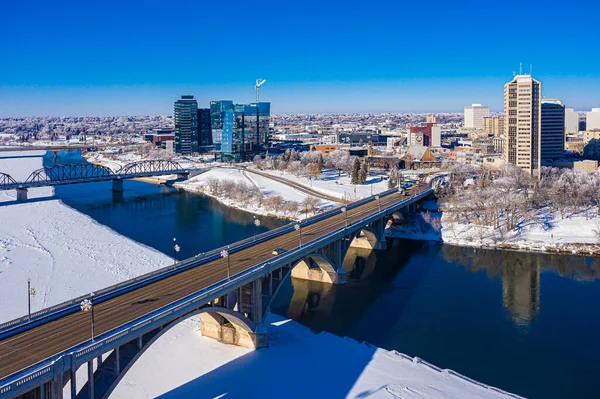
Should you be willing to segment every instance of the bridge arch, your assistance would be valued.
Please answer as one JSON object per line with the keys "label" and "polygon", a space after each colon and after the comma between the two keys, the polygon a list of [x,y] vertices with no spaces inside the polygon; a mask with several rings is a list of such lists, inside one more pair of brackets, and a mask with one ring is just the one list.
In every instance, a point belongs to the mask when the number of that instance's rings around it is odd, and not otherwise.
{"label": "bridge arch", "polygon": [[342,265],[337,265],[331,260],[329,258],[322,254],[313,253],[306,256],[293,264],[291,270],[291,275],[292,277],[335,284],[339,282],[338,268]]}
{"label": "bridge arch", "polygon": [[[172,328],[185,320],[195,316],[200,316],[201,320],[200,326],[209,325],[211,321],[230,323],[236,329],[236,333],[246,334],[252,334],[256,327],[254,323],[243,315],[227,308],[214,306],[196,309],[176,319],[165,324],[147,335],[152,334],[146,341],[142,340],[142,347],[137,349],[137,353],[125,363],[121,360],[119,373],[115,375],[113,380],[110,385],[106,384],[106,391],[101,393],[100,398],[108,398],[126,374],[151,346],[167,332]],[[116,355],[115,350],[109,357],[113,357],[113,362]],[[88,389],[87,384],[81,390]],[[210,336],[201,331],[203,336]]]}
{"label": "bridge arch", "polygon": [[365,226],[357,231],[352,237],[351,235],[350,246],[353,247],[357,247],[369,249],[374,249],[378,248],[379,241],[382,239],[371,227]]}
{"label": "bridge arch", "polygon": [[182,166],[178,163],[170,160],[143,160],[124,165],[120,170],[120,174],[122,175],[138,173],[145,173],[158,172],[183,170]]}
{"label": "bridge arch", "polygon": [[88,163],[86,164],[75,164],[55,165],[41,168],[32,172],[25,182],[30,183],[37,183],[60,182],[82,179],[91,179],[110,176],[114,175],[113,171],[108,167],[101,165]]}
{"label": "bridge arch", "polygon": [[17,184],[17,183],[13,177],[8,174],[0,172],[0,185],[8,185]]}

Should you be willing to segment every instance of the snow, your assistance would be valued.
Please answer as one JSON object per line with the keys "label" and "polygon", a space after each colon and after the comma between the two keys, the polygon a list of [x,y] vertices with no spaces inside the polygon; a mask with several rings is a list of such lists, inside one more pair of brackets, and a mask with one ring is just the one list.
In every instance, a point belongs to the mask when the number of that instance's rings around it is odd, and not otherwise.
{"label": "snow", "polygon": [[[197,318],[189,319],[168,331],[134,364],[113,393],[112,398],[144,398],[160,396],[175,398],[206,397],[308,397],[455,398],[501,398],[510,396],[480,384],[470,382],[452,372],[439,370],[417,359],[325,333],[315,334],[299,324],[274,315],[267,316],[270,346],[256,351],[227,345],[199,335]],[[33,311],[52,305],[155,269],[171,262],[169,257],[120,235],[61,203],[53,194],[52,187],[29,190],[30,202],[16,204],[14,191],[0,192],[0,322],[24,315],[27,308],[26,281],[29,277],[37,291],[32,303]],[[41,167],[42,158],[0,159],[0,170],[18,179],[25,179],[31,171]],[[77,372],[78,388],[83,387],[87,368],[81,367]],[[293,193],[286,187],[272,187],[286,197]],[[266,187],[270,182],[257,179],[255,184]],[[226,171],[230,174],[239,173],[240,180],[249,178],[240,172]],[[70,387],[67,383],[64,393],[68,398]]]}
{"label": "snow", "polygon": [[399,226],[392,226],[385,232],[388,237],[442,241],[449,244],[463,246],[501,248],[536,251],[577,253],[584,254],[600,254],[600,219],[597,207],[575,214],[569,214],[562,218],[559,212],[550,212],[547,208],[543,208],[538,211],[534,221],[520,224],[513,230],[501,235],[499,231],[489,226],[484,226],[454,222],[446,215],[438,211],[438,205],[433,201],[423,201],[422,210],[428,212],[432,219],[441,222],[441,229],[437,230],[423,220],[423,213],[416,215],[412,223]]}
{"label": "snow", "polygon": [[325,194],[337,197],[341,199],[345,198],[351,201],[367,197],[388,190],[387,181],[383,176],[374,176],[370,175],[365,185],[353,185],[349,176],[342,172],[339,178],[337,170],[324,170],[317,180],[302,176],[297,176],[286,171],[283,172],[274,170],[263,170],[262,172],[285,178],[299,184]]}
{"label": "snow", "polygon": [[[183,182],[177,183],[176,186],[192,192],[200,192],[205,195],[213,196],[208,188],[208,182],[212,179],[217,179],[220,181],[228,180],[255,186],[260,190],[265,197],[274,196],[281,196],[285,202],[294,201],[301,202],[310,196],[290,186],[244,170],[235,168],[215,167],[208,171]],[[225,198],[220,195],[217,199],[227,205],[236,208],[248,211],[257,214],[269,215],[281,217],[290,217],[296,219],[302,216],[302,210],[296,215],[291,215],[287,214],[283,211],[275,212],[268,211],[254,203],[239,201],[235,199]],[[321,200],[319,208],[324,209],[337,205],[330,201]]]}
{"label": "snow", "polygon": [[[35,201],[17,204],[15,190],[0,191],[0,323],[25,315],[27,311],[27,279],[31,278],[31,284],[37,291],[32,300],[32,312],[105,287],[167,265],[172,261],[168,256],[122,236],[67,206],[54,196],[53,187],[29,189],[28,196]],[[42,167],[42,158],[0,159],[0,171],[9,174],[18,180],[24,180],[34,170]],[[15,152],[10,155],[20,155],[26,152]]]}
{"label": "snow", "polygon": [[279,397],[292,398],[318,397],[381,398],[500,398],[515,397],[466,380],[452,372],[439,370],[417,359],[325,333],[315,334],[302,325],[270,313],[266,321],[269,334],[269,347],[253,351],[243,348],[225,345],[199,335],[197,318],[188,319],[158,339],[129,371],[124,382],[118,385],[111,397],[118,398],[144,397],[183,398],[199,397],[208,398],[232,397],[257,398]]}

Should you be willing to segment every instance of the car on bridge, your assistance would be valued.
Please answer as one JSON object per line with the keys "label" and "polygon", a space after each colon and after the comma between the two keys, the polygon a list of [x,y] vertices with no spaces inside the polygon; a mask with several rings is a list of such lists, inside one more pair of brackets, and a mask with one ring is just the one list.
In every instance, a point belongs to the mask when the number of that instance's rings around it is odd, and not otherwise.
{"label": "car on bridge", "polygon": [[272,255],[277,256],[282,254],[287,251],[286,249],[282,248],[276,248],[272,251]]}

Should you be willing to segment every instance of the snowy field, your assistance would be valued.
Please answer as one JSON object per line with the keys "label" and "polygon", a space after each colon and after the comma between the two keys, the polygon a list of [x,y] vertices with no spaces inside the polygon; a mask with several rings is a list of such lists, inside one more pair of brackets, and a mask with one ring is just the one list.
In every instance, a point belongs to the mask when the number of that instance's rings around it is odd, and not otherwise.
{"label": "snowy field", "polygon": [[[166,398],[279,397],[467,398],[500,398],[509,396],[483,386],[469,382],[447,371],[438,371],[417,360],[328,334],[314,334],[300,324],[272,315],[268,315],[270,347],[256,351],[222,344],[199,335],[197,319],[191,319],[166,332],[142,357],[125,376],[111,397],[134,399],[162,396]],[[38,293],[33,299],[32,307],[34,311],[147,272],[170,263],[170,257],[128,239],[63,204],[54,196],[52,187],[29,190],[30,202],[16,204],[14,191],[0,192],[0,323],[24,315],[27,308],[27,277],[31,279]],[[41,167],[42,158],[0,159],[0,171],[10,174],[17,179],[25,179],[31,171]],[[78,387],[82,388],[86,370],[84,366],[78,370]],[[68,383],[64,390],[68,398]]]}
{"label": "snowy field", "polygon": [[[256,187],[266,197],[277,196],[281,196],[283,200],[287,202],[294,201],[300,203],[306,199],[308,195],[294,188],[287,185],[256,174],[239,169],[229,168],[214,168],[209,171],[183,182],[177,183],[176,186],[192,192],[199,192],[203,194],[213,196],[209,188],[209,182],[213,179],[217,179],[220,181],[233,181]],[[228,206],[258,214],[269,215],[296,219],[302,217],[303,213],[301,209],[294,214],[287,213],[283,210],[279,211],[268,210],[254,202],[242,201],[235,198],[227,198],[222,195],[215,197]],[[325,209],[338,205],[330,201],[320,200],[319,209]]]}
{"label": "snowy field", "polygon": [[[597,208],[592,209],[562,218],[558,212],[552,213],[545,208],[538,211],[535,221],[524,224],[519,224],[517,228],[502,235],[493,227],[453,222],[445,215],[437,211],[437,204],[432,201],[423,202],[423,211],[428,211],[433,223],[425,221],[422,214],[417,215],[411,224],[399,226],[393,226],[386,231],[386,235],[390,237],[442,241],[452,245],[479,247],[493,247],[552,252],[563,252],[587,254],[600,254],[600,218]],[[441,229],[432,228],[436,223]]]}
{"label": "snowy field", "polygon": [[261,172],[270,174],[284,178],[319,192],[329,195],[337,197],[341,199],[345,198],[349,201],[352,201],[363,198],[388,190],[387,181],[381,176],[369,176],[365,185],[353,185],[349,176],[342,172],[339,178],[337,170],[324,170],[317,180],[309,179],[304,176],[297,176],[291,173],[285,171],[269,170],[268,169]]}
{"label": "snowy field", "polygon": [[[125,280],[167,265],[172,261],[168,256],[122,236],[67,206],[55,197],[53,188],[29,189],[30,203],[16,203],[16,191],[0,191],[0,322],[4,322],[27,314],[27,279],[31,278],[31,283],[38,293],[32,298],[32,312]],[[18,180],[25,180],[33,170],[42,167],[42,158],[23,158],[19,159],[0,159],[0,171],[9,174]]]}
{"label": "snowy field", "polygon": [[269,337],[269,347],[254,351],[243,348],[225,345],[201,336],[197,329],[197,320],[191,319],[175,327],[153,345],[128,372],[126,379],[116,388],[111,398],[150,398],[154,397],[183,399],[194,398],[303,398],[312,397],[335,398],[412,398],[479,399],[516,397],[470,382],[446,370],[439,371],[416,359],[325,333],[315,334],[305,327],[271,313],[267,318]]}

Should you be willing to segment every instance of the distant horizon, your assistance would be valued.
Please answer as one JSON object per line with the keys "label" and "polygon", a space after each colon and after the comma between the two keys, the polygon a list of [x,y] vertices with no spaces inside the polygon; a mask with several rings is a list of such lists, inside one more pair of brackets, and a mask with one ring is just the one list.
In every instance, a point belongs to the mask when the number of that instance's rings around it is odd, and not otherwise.
{"label": "distant horizon", "polygon": [[[461,112],[464,106],[476,103],[488,105],[493,112],[503,112],[503,86],[522,67],[527,72],[533,64],[533,77],[542,82],[542,96],[560,99],[566,107],[584,111],[600,105],[600,45],[597,39],[595,15],[600,14],[600,4],[590,0],[577,0],[568,7],[556,8],[529,2],[518,5],[520,14],[539,16],[519,24],[489,18],[491,10],[468,1],[456,5],[437,0],[422,4],[405,4],[384,0],[376,6],[361,2],[345,7],[313,0],[294,7],[282,7],[280,2],[269,0],[234,3],[236,13],[224,13],[220,4],[184,0],[176,4],[149,1],[87,3],[65,0],[58,5],[34,0],[35,4],[11,1],[4,9],[9,17],[0,27],[4,39],[0,67],[0,117],[85,115],[94,116],[170,115],[174,102],[182,94],[193,94],[203,108],[213,99],[229,99],[241,104],[255,101],[254,82],[258,77],[268,80],[261,90],[261,100],[272,102],[271,112],[281,114],[376,113],[416,113]],[[540,38],[523,47],[523,38]],[[200,25],[197,15],[205,15]],[[556,24],[562,29],[547,29]]]}

